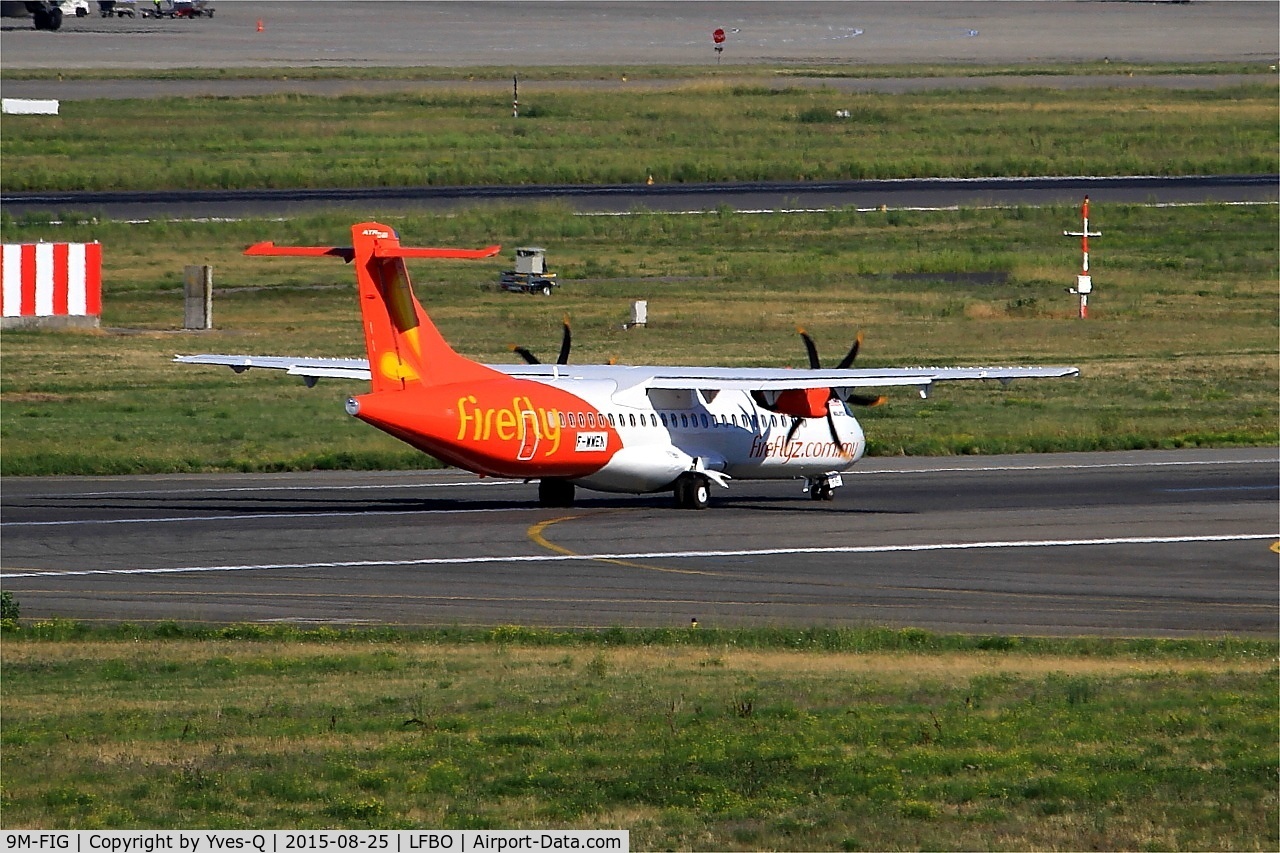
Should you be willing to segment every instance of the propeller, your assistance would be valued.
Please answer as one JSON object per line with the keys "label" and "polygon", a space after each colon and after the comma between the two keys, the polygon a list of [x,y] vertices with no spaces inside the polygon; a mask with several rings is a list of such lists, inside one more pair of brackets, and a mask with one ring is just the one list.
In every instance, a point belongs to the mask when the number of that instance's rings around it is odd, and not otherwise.
{"label": "propeller", "polygon": [[[818,370],[822,368],[816,345],[814,341],[804,328],[797,327],[797,332],[801,337],[806,349],[810,369]],[[849,369],[857,357],[862,343],[862,334],[859,332],[850,348],[838,364],[836,369]],[[881,405],[886,401],[887,397],[851,394],[844,401],[854,405],[870,407]],[[839,436],[830,412],[829,404],[831,400],[839,399],[834,389],[829,391],[826,419],[832,438],[837,447],[843,447],[844,443]],[[802,422],[802,418],[795,418],[786,438],[786,444],[789,445]]]}
{"label": "propeller", "polygon": [[[816,345],[805,329],[797,326],[797,331],[801,336],[807,350],[810,369],[821,369],[821,365],[818,355]],[[836,369],[849,369],[857,357],[863,340],[862,333],[859,332],[849,350],[837,365]],[[845,401],[854,405],[871,407],[883,404],[888,399],[880,394],[875,396],[851,394]]]}
{"label": "propeller", "polygon": [[[561,346],[556,363],[560,365],[567,364],[572,340],[569,320],[566,315],[563,321],[563,329]],[[528,349],[522,346],[512,345],[511,350],[522,357],[527,364],[541,364],[541,360]]]}

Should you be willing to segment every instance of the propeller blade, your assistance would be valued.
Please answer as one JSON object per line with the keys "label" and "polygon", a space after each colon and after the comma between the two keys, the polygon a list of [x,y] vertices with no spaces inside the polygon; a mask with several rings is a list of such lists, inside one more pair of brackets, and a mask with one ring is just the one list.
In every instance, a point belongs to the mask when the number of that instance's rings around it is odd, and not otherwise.
{"label": "propeller blade", "polygon": [[523,358],[527,364],[533,365],[540,364],[540,361],[531,351],[524,347],[513,345],[510,348],[512,352],[515,352]]}
{"label": "propeller blade", "polygon": [[571,341],[572,337],[568,317],[566,316],[563,321],[563,330],[561,346],[557,360],[557,364],[562,365],[567,364],[571,347]]}
{"label": "propeller blade", "polygon": [[800,426],[803,419],[794,417],[792,425],[788,431],[784,445],[784,447],[789,446]]}
{"label": "propeller blade", "polygon": [[852,394],[845,400],[848,404],[869,407],[873,407],[881,405],[887,402],[887,397],[882,395],[878,396],[868,396]]}
{"label": "propeller blade", "polygon": [[807,333],[805,329],[797,326],[797,332],[801,336],[806,348],[809,362],[809,369],[819,370],[821,366],[816,346],[813,340]]}
{"label": "propeller blade", "polygon": [[845,444],[839,435],[833,418],[829,409],[826,418],[832,439],[836,446],[842,451],[844,450],[844,446]]}
{"label": "propeller blade", "polygon": [[838,365],[836,369],[848,369],[857,357],[862,341],[862,333],[858,332],[854,342],[848,352]]}

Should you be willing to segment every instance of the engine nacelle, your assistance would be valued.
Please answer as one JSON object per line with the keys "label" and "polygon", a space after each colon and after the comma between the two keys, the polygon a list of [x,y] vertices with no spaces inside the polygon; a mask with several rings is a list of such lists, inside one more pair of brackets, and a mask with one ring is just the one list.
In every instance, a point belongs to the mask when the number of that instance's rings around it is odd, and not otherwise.
{"label": "engine nacelle", "polygon": [[826,417],[828,402],[831,396],[831,388],[820,388],[792,389],[780,392],[775,395],[764,392],[753,392],[753,397],[760,406],[766,410],[789,416],[803,418]]}

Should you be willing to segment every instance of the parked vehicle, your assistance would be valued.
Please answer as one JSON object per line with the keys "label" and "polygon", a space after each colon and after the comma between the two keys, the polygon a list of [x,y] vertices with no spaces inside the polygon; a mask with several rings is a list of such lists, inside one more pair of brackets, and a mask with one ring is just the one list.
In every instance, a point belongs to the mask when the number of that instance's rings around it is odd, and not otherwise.
{"label": "parked vehicle", "polygon": [[141,14],[145,18],[181,18],[212,17],[215,9],[204,0],[154,0],[149,9],[144,3]]}
{"label": "parked vehicle", "polygon": [[100,16],[105,18],[116,17],[135,17],[135,7],[134,0],[97,0]]}
{"label": "parked vehicle", "polygon": [[24,2],[25,10],[32,16],[35,29],[54,31],[60,29],[65,16],[86,17],[89,13],[89,0],[27,0]]}
{"label": "parked vehicle", "polygon": [[499,279],[500,286],[506,291],[550,296],[557,285],[556,274],[546,269],[545,258],[546,249],[539,247],[520,247],[515,250],[516,256],[515,269],[503,271]]}

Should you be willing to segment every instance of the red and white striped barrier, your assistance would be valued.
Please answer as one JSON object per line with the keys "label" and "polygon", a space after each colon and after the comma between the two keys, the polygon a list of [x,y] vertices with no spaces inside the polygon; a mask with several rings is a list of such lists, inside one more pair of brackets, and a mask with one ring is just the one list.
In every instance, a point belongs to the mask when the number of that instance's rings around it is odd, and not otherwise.
{"label": "red and white striped barrier", "polygon": [[76,325],[97,326],[101,312],[101,244],[95,243],[4,244],[2,262],[3,287],[0,296],[0,310],[4,328],[47,325]]}

